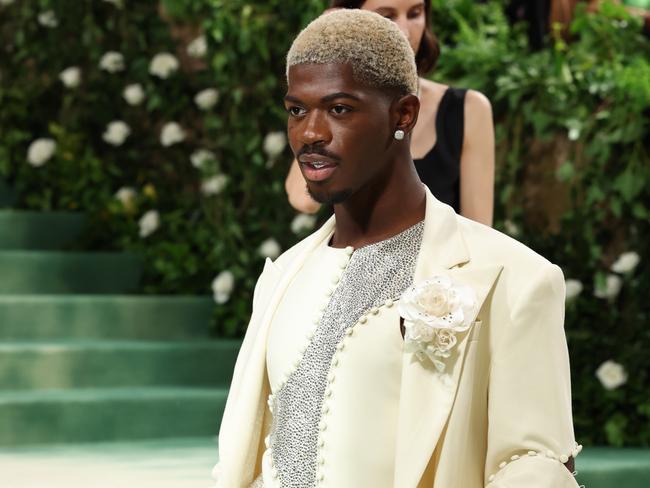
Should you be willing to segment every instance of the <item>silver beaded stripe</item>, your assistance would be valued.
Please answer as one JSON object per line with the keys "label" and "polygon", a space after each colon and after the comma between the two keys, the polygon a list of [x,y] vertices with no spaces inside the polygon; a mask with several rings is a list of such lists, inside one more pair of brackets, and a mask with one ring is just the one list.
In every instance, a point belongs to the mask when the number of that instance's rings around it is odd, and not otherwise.
{"label": "silver beaded stripe", "polygon": [[421,244],[424,223],[420,223],[387,240],[358,249],[353,253],[337,287],[327,305],[312,338],[295,370],[290,374],[286,382],[273,397],[272,404],[273,418],[270,439],[274,469],[283,488],[307,488],[316,486],[319,423],[330,364],[338,343],[342,340],[346,330],[355,324],[364,313],[373,307],[382,305],[387,299],[399,297],[407,287],[412,284],[416,261]]}

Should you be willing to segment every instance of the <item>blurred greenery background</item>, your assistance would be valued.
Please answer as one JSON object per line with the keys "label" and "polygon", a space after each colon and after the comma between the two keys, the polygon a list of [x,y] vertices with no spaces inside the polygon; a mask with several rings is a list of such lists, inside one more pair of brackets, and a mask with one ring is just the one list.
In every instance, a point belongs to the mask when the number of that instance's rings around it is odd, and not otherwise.
{"label": "blurred greenery background", "polygon": [[[0,0],[0,179],[16,191],[19,209],[83,211],[91,218],[80,248],[136,251],[145,259],[145,293],[208,294],[212,287],[215,297],[214,330],[218,336],[241,336],[247,324],[253,287],[266,256],[273,258],[313,230],[315,219],[294,213],[287,203],[283,185],[291,155],[284,136],[284,56],[296,32],[324,9],[323,0],[165,0],[158,2],[43,0],[20,1]],[[650,241],[650,168],[648,116],[650,112],[650,41],[642,35],[641,21],[613,3],[604,3],[595,14],[578,7],[568,41],[555,32],[542,50],[530,51],[524,25],[509,25],[501,1],[433,0],[433,22],[443,50],[432,79],[485,92],[493,104],[497,138],[497,157],[495,227],[515,237],[561,266],[568,281],[566,331],[571,351],[576,435],[583,444],[650,446],[650,325],[648,248]]]}

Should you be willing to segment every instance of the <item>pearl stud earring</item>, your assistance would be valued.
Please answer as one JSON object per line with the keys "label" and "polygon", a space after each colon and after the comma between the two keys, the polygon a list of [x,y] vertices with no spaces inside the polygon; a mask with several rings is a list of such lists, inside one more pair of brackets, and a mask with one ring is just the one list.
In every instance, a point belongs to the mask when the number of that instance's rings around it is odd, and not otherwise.
{"label": "pearl stud earring", "polygon": [[397,140],[403,140],[405,135],[404,131],[402,130],[396,130],[394,134],[394,138]]}

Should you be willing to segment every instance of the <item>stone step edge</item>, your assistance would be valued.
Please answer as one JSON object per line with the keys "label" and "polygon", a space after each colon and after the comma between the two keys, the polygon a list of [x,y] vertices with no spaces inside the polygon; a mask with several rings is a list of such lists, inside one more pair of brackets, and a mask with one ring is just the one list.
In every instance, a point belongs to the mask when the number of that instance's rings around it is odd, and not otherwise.
{"label": "stone step edge", "polygon": [[68,339],[44,341],[27,341],[23,340],[17,341],[3,340],[0,344],[0,354],[5,353],[35,352],[54,353],[73,351],[85,351],[92,350],[96,351],[115,350],[151,351],[160,350],[192,350],[198,347],[206,349],[223,348],[231,348],[235,349],[240,347],[241,341],[234,339],[207,339],[200,338],[195,340],[168,340],[164,341],[158,340],[135,340],[131,339],[125,340],[104,339],[86,340]]}
{"label": "stone step edge", "polygon": [[181,303],[196,304],[214,300],[211,295],[171,295],[167,294],[153,295],[102,294],[104,295],[80,294],[71,295],[51,294],[28,294],[0,295],[0,305],[16,303],[46,303],[61,302],[84,303],[91,302],[108,303],[119,301],[147,304],[163,301],[173,301]]}
{"label": "stone step edge", "polygon": [[20,391],[22,390],[7,390],[0,392],[0,407],[7,405],[42,403],[92,403],[108,401],[139,401],[143,399],[157,399],[164,400],[168,399],[213,398],[224,398],[228,392],[228,387],[194,387],[169,386],[165,387],[102,388],[86,388]]}

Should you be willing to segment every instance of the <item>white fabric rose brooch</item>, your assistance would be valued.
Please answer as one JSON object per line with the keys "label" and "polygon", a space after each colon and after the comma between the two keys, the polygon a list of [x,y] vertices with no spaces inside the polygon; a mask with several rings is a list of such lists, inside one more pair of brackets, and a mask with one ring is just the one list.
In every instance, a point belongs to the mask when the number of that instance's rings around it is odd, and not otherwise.
{"label": "white fabric rose brooch", "polygon": [[457,342],[457,334],[466,331],[471,325],[474,310],[477,303],[477,297],[473,288],[453,282],[447,275],[439,275],[418,284],[415,284],[405,291],[398,303],[398,310],[400,315],[404,320],[405,333],[404,337],[406,350],[414,353],[419,360],[424,361],[428,358],[439,372],[444,372],[446,366],[444,360],[449,357]]}

